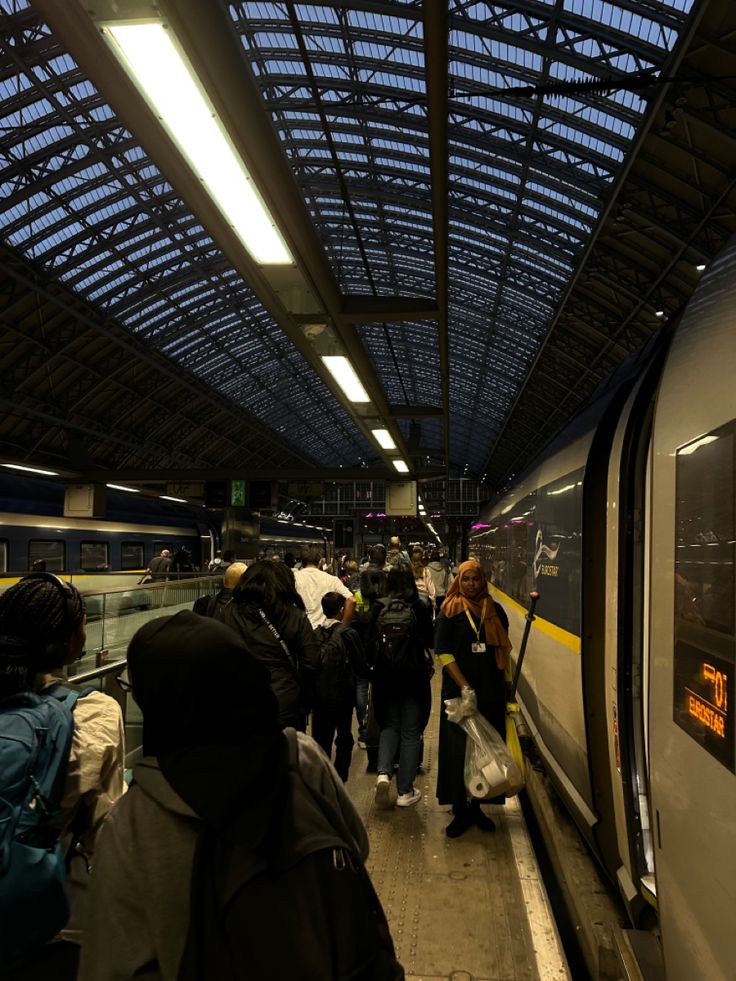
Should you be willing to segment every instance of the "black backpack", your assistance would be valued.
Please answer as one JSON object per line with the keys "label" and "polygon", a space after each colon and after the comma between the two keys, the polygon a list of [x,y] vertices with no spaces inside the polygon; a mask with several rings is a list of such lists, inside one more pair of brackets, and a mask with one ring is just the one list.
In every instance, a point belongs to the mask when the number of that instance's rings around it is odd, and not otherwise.
{"label": "black backpack", "polygon": [[315,689],[315,708],[335,709],[354,699],[355,677],[344,636],[345,628],[341,623],[335,623],[328,627],[320,625],[314,631],[320,646],[320,666]]}
{"label": "black backpack", "polygon": [[[303,779],[298,763],[298,738],[294,729],[285,729],[289,755],[289,793],[280,817],[272,822],[270,846],[263,850],[231,845],[206,830],[200,837],[192,883],[192,909],[185,953],[177,981],[359,981],[403,981],[404,972],[396,957],[385,915],[352,836],[335,806]],[[293,805],[309,812],[306,832]]]}
{"label": "black backpack", "polygon": [[375,634],[374,668],[379,675],[386,676],[395,682],[409,681],[415,677],[418,669],[425,661],[423,645],[419,639],[418,622],[411,605],[402,598],[394,597],[384,597],[379,601],[382,607],[376,621]]}
{"label": "black backpack", "polygon": [[211,617],[213,616],[217,601],[216,594],[200,596],[194,603],[192,608],[193,612],[202,616]]}

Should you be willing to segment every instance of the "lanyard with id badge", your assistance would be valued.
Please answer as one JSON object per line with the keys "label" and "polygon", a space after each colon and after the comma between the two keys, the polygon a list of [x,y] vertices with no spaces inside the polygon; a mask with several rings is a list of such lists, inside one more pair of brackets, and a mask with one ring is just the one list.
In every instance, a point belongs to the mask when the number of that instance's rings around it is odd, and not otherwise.
{"label": "lanyard with id badge", "polygon": [[471,643],[471,652],[476,653],[485,653],[487,649],[486,643],[480,640],[481,630],[484,630],[485,622],[485,616],[487,604],[487,599],[484,600],[481,612],[480,625],[477,629],[475,623],[469,611],[466,606],[465,612],[476,639],[475,643]]}

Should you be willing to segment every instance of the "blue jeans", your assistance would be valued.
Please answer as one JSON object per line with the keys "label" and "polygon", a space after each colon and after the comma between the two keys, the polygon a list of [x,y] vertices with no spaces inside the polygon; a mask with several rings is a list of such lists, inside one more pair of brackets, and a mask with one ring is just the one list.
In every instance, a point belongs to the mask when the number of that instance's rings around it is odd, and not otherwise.
{"label": "blue jeans", "polygon": [[387,706],[385,724],[381,729],[378,756],[378,772],[391,776],[397,748],[400,748],[399,766],[397,778],[397,788],[400,795],[411,792],[419,764],[422,731],[420,727],[421,719],[421,711],[418,701],[411,695],[393,696]]}
{"label": "blue jeans", "polygon": [[358,737],[359,741],[365,741],[365,724],[368,705],[368,699],[369,681],[366,679],[356,679],[356,689],[355,704],[356,716],[358,724]]}

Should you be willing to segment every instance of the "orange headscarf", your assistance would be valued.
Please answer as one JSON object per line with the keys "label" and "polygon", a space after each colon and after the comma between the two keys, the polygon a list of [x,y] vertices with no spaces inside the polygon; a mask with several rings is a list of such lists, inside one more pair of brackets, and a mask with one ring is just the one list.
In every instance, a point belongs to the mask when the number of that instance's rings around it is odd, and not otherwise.
{"label": "orange headscarf", "polygon": [[[486,600],[486,606],[484,622],[486,643],[495,648],[496,663],[499,669],[505,670],[507,658],[512,646],[496,611],[493,600],[488,591],[488,584],[483,570],[479,563],[473,560],[467,560],[459,566],[458,573],[449,588],[440,611],[448,618],[464,613],[468,609],[480,621],[483,611],[483,601]],[[478,598],[473,599],[464,594],[462,584],[462,574],[471,569],[478,571],[482,577],[483,589]]]}

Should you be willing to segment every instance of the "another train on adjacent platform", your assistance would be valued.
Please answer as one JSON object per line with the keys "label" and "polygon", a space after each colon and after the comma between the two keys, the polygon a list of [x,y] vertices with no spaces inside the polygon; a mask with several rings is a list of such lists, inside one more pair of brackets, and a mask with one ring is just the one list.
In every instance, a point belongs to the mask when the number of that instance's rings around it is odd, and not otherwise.
{"label": "another train on adjacent platform", "polygon": [[518,688],[520,701],[545,766],[589,843],[618,887],[635,924],[649,905],[657,909],[668,981],[733,979],[736,962],[736,784],[735,673],[736,510],[736,242],[711,266],[683,314],[490,508],[481,515],[471,534],[470,549],[492,573],[496,597],[509,613],[512,637],[518,645],[531,590],[541,593]]}
{"label": "another train on adjacent platform", "polygon": [[[151,497],[140,497],[114,490],[109,491],[105,519],[63,517],[64,487],[59,482],[2,474],[0,478],[0,586],[9,584],[41,561],[47,570],[71,579],[84,591],[105,590],[134,584],[153,558],[165,548],[173,552],[185,547],[195,569],[205,568],[221,544],[221,529],[217,514]],[[288,551],[298,552],[303,546],[315,544],[328,549],[331,537],[326,530],[313,525],[280,522],[270,518],[262,518],[257,546],[262,554],[270,556]]]}

